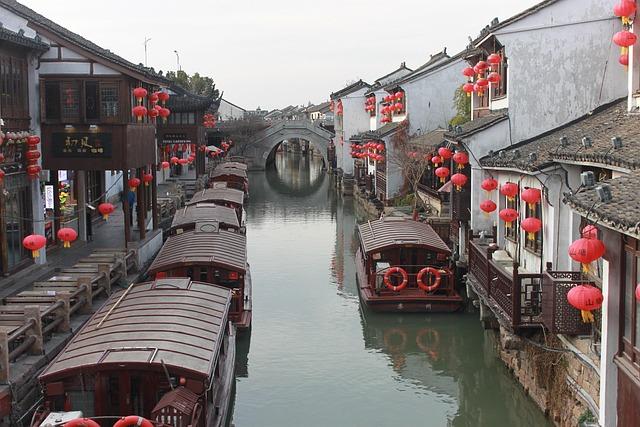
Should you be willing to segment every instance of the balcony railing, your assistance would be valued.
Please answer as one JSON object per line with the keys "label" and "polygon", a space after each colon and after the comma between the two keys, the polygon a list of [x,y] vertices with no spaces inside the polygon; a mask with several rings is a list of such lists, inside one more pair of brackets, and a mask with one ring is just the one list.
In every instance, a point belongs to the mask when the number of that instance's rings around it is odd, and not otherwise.
{"label": "balcony railing", "polygon": [[472,276],[472,283],[477,293],[481,295],[500,321],[513,330],[517,331],[524,328],[539,327],[543,325],[553,333],[575,335],[589,333],[589,326],[581,323],[580,312],[568,304],[566,294],[574,286],[585,283],[580,272],[552,271],[550,262],[545,273],[521,273],[517,261],[508,266],[491,258],[497,249],[496,245],[483,244],[476,241],[469,240],[469,272]]}

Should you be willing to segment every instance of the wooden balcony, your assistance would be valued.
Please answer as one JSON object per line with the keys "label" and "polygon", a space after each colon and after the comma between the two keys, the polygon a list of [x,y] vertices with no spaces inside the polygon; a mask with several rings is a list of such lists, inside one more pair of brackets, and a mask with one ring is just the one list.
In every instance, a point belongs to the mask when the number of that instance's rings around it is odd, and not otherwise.
{"label": "wooden balcony", "polygon": [[547,270],[542,273],[523,272],[517,262],[496,260],[493,256],[498,249],[497,245],[469,240],[469,279],[474,289],[494,313],[501,324],[515,332],[530,328],[539,328],[544,325],[550,332],[557,334],[579,335],[589,333],[589,325],[582,324],[579,311],[569,305],[566,299],[567,292],[574,286],[585,283],[580,272],[551,271],[551,264],[547,264]]}

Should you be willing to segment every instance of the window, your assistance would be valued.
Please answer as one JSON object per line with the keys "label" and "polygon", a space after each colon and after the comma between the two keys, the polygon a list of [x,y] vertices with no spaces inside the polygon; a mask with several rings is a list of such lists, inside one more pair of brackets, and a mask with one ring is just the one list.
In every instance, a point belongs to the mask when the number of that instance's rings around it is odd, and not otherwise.
{"label": "window", "polygon": [[3,52],[0,55],[0,108],[4,118],[28,118],[28,93],[27,89],[28,85],[27,68],[27,64],[26,59],[8,55]]}
{"label": "window", "polygon": [[[543,233],[541,229],[539,232],[535,233],[533,240],[530,240],[528,236],[525,236],[525,248],[526,248],[538,254],[542,254],[542,239]],[[531,217],[535,218],[542,219],[542,203],[540,202],[533,205],[533,207],[526,203],[526,216],[527,218]]]}
{"label": "window", "polygon": [[118,94],[119,86],[117,83],[100,83],[100,103],[101,115],[103,119],[115,118],[118,116],[119,108],[119,98]]}
{"label": "window", "polygon": [[85,117],[89,120],[95,120],[99,119],[99,93],[98,82],[85,82]]}
{"label": "window", "polygon": [[93,80],[48,80],[43,83],[44,106],[43,111],[47,121],[59,121],[66,123],[88,122],[92,123],[101,122],[115,122],[120,112],[119,101],[120,82],[101,82]]}
{"label": "window", "polygon": [[60,100],[60,82],[45,82],[45,115],[47,119],[61,119]]}
{"label": "window", "polygon": [[73,81],[69,82],[63,82],[61,87],[62,91],[62,119],[65,121],[74,121],[80,118],[80,91],[78,82]]}
{"label": "window", "polygon": [[640,279],[640,247],[638,240],[626,237],[625,240],[625,253],[623,265],[623,274],[621,286],[621,302],[620,306],[623,311],[621,318],[621,333],[619,351],[619,356],[631,363],[637,369],[640,359],[640,302],[635,299],[635,289]]}
{"label": "window", "polygon": [[[519,220],[517,219],[509,224],[505,222],[505,237],[511,241],[516,242],[518,237]],[[515,210],[519,212],[519,198],[517,194],[513,199],[506,198],[506,208],[510,208]]]}
{"label": "window", "polygon": [[508,63],[507,59],[505,55],[505,49],[501,47],[497,52],[502,58],[502,60],[497,71],[500,75],[501,79],[497,87],[494,86],[492,96],[493,98],[497,98],[502,97],[507,95],[508,74]]}

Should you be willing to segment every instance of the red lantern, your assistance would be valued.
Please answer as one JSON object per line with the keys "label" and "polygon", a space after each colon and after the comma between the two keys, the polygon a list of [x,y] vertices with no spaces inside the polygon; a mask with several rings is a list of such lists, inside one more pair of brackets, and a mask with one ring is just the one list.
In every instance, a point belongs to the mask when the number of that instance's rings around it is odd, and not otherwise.
{"label": "red lantern", "polygon": [[404,95],[404,93],[400,91],[399,91],[395,93],[395,99],[398,101],[403,99]]}
{"label": "red lantern", "polygon": [[488,66],[487,62],[483,61],[479,61],[473,68],[476,73],[476,74],[480,75],[484,73],[484,72],[488,67]]}
{"label": "red lantern", "polygon": [[480,209],[486,213],[488,214],[493,212],[497,209],[497,205],[491,200],[484,200],[480,205]]}
{"label": "red lantern", "polygon": [[170,114],[171,113],[169,109],[167,108],[160,108],[159,111],[159,116],[164,120],[162,121],[166,123],[167,118]]}
{"label": "red lantern", "polygon": [[457,190],[461,192],[462,186],[463,188],[467,181],[467,176],[461,173],[456,173],[451,176],[451,182],[455,185]]}
{"label": "red lantern", "polygon": [[496,53],[492,53],[487,57],[487,61],[490,66],[495,67],[501,63],[502,59],[500,55]]}
{"label": "red lantern", "polygon": [[5,171],[1,169],[0,170],[0,184],[4,182],[3,181],[5,176]]}
{"label": "red lantern", "polygon": [[133,177],[135,178],[131,178],[128,180],[128,184],[129,186],[131,191],[135,191],[138,186],[139,186],[141,182],[139,178],[137,178]]}
{"label": "red lantern", "polygon": [[157,93],[159,100],[162,102],[163,106],[170,97],[170,95],[166,92],[159,92]]}
{"label": "red lantern", "polygon": [[385,156],[381,155],[379,155],[378,158],[378,162],[384,162],[385,160]]}
{"label": "red lantern", "polygon": [[146,89],[141,87],[138,87],[133,90],[133,94],[135,98],[136,98],[138,103],[142,103],[142,99],[147,96],[147,92],[148,93]]}
{"label": "red lantern", "polygon": [[514,209],[510,208],[505,208],[507,209],[502,209],[499,213],[499,218],[505,222],[507,227],[510,227],[512,222],[517,220],[519,216],[518,212]]}
{"label": "red lantern", "polygon": [[438,155],[436,155],[431,158],[432,165],[436,166],[442,163],[443,161],[443,159]]}
{"label": "red lantern", "polygon": [[32,136],[27,137],[27,144],[30,148],[28,149],[33,150],[37,149],[34,147],[36,146],[40,143],[40,139],[39,137],[35,135],[30,135]]}
{"label": "red lantern", "polygon": [[603,296],[601,290],[591,285],[578,285],[569,290],[567,294],[567,300],[571,306],[581,311],[582,319],[584,323],[591,323],[594,321],[594,317],[590,310],[600,309],[603,303]]}
{"label": "red lantern", "polygon": [[149,173],[144,173],[142,177],[142,179],[144,183],[145,186],[149,186],[149,182],[150,184],[153,180],[153,174]]}
{"label": "red lantern", "polygon": [[635,292],[635,297],[637,301],[640,301],[640,285],[639,283],[636,287]]}
{"label": "red lantern", "polygon": [[637,36],[633,33],[627,30],[623,30],[618,32],[613,36],[613,40],[615,44],[625,49],[635,44],[637,40]]}
{"label": "red lantern", "polygon": [[35,151],[31,150],[26,152],[26,159],[29,161],[36,161],[41,157],[41,153],[39,151]]}
{"label": "red lantern", "polygon": [[175,165],[175,164],[179,163],[179,158],[174,156],[175,157],[171,157],[170,162],[171,160],[171,163]]}
{"label": "red lantern", "polygon": [[397,103],[394,105],[394,109],[397,111],[395,112],[401,112],[403,109],[403,104],[401,103]]}
{"label": "red lantern", "polygon": [[159,116],[159,112],[158,110],[154,108],[150,108],[147,113],[150,119],[154,120]]}
{"label": "red lantern", "polygon": [[156,104],[159,100],[158,92],[155,92],[149,95],[149,102],[152,104]]}
{"label": "red lantern", "polygon": [[188,164],[188,160],[183,158],[182,158],[178,160],[178,163],[183,166],[187,164]]}
{"label": "red lantern", "polygon": [[488,79],[484,78],[479,78],[478,80],[477,78],[476,85],[481,88],[483,89],[481,90],[485,90],[489,83]]}
{"label": "red lantern", "polygon": [[526,202],[532,210],[534,205],[540,202],[541,198],[541,191],[536,188],[526,188],[522,191],[521,196],[522,200]]}
{"label": "red lantern", "polygon": [[629,56],[627,51],[619,56],[619,63],[624,66],[628,66],[629,64]]}
{"label": "red lantern", "polygon": [[542,222],[540,219],[533,217],[529,217],[522,220],[521,225],[522,229],[527,232],[527,238],[531,241],[535,240],[535,234],[541,230],[542,226]]}
{"label": "red lantern", "polygon": [[109,215],[114,212],[115,208],[113,204],[109,203],[102,203],[98,206],[98,210],[103,217],[104,221],[108,220]]}
{"label": "red lantern", "polygon": [[62,228],[57,232],[57,236],[59,240],[63,241],[63,247],[66,248],[70,248],[71,246],[71,242],[75,241],[77,238],[77,231],[72,228]]}
{"label": "red lantern", "polygon": [[35,179],[39,174],[41,170],[41,167],[38,165],[28,165],[26,169],[26,171],[30,178]]}
{"label": "red lantern", "polygon": [[470,80],[475,76],[475,72],[473,68],[471,67],[467,67],[463,69],[463,75],[469,79]]}
{"label": "red lantern", "polygon": [[378,143],[376,147],[377,151],[383,151],[385,148],[384,144],[380,143],[379,145]]}
{"label": "red lantern", "polygon": [[623,19],[623,23],[628,23],[629,19],[628,18],[634,15],[636,11],[636,4],[635,0],[621,0],[620,3],[616,4],[613,9],[614,15]]}
{"label": "red lantern", "polygon": [[23,245],[27,250],[31,250],[33,258],[39,257],[39,250],[45,247],[47,241],[45,236],[37,234],[33,234],[26,236],[23,240]]}
{"label": "red lantern", "polygon": [[519,189],[517,184],[510,182],[506,182],[508,183],[503,184],[501,188],[500,187],[500,192],[507,197],[508,200],[512,201],[518,193]]}
{"label": "red lantern", "polygon": [[463,169],[468,162],[469,162],[469,158],[467,153],[462,151],[458,151],[452,157],[457,166],[458,169]]}
{"label": "red lantern", "polygon": [[478,96],[484,96],[484,92],[487,90],[488,86],[481,86],[476,83],[475,85],[474,83],[474,91],[477,92]]}
{"label": "red lantern", "polygon": [[481,188],[487,192],[491,192],[495,190],[498,186],[498,181],[492,178],[486,178],[481,184]]}
{"label": "red lantern", "polygon": [[582,230],[582,237],[590,239],[597,239],[598,237],[598,228],[593,225],[586,225]]}
{"label": "red lantern", "polygon": [[492,72],[488,75],[487,80],[488,82],[494,85],[496,85],[500,82],[501,78],[500,74],[499,74],[496,72]]}
{"label": "red lantern", "polygon": [[575,261],[581,263],[584,272],[590,272],[590,264],[603,256],[606,250],[603,242],[596,238],[588,238],[582,237],[571,244],[569,248],[569,256]]}
{"label": "red lantern", "polygon": [[146,107],[139,105],[140,106],[135,106],[132,110],[133,114],[137,119],[137,121],[141,121],[144,116],[147,115],[147,111]]}
{"label": "red lantern", "polygon": [[471,96],[474,90],[474,84],[472,83],[466,83],[462,86],[462,90],[468,95],[466,96]]}
{"label": "red lantern", "polygon": [[440,178],[440,182],[443,183],[445,182],[450,173],[449,168],[443,166],[436,169],[435,174]]}
{"label": "red lantern", "polygon": [[451,150],[449,148],[445,147],[441,147],[438,149],[438,153],[440,157],[444,160],[447,160],[451,158],[453,154]]}

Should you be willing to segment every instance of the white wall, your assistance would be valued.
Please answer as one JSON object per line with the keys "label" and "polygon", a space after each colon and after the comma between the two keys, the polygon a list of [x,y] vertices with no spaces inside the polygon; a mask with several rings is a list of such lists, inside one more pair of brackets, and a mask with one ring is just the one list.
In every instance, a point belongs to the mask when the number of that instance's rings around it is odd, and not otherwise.
{"label": "white wall", "polygon": [[[342,100],[343,110],[343,115],[339,117],[336,113],[334,122],[335,126],[335,141],[337,161],[337,167],[343,170],[344,173],[353,174],[353,160],[350,155],[351,149],[350,138],[358,133],[369,130],[370,118],[368,113],[364,111],[365,93],[368,88],[362,88],[338,99]],[[335,101],[337,111],[338,98]],[[341,143],[341,137],[344,141],[344,144]]]}
{"label": "white wall", "polygon": [[222,98],[218,111],[218,113],[221,121],[236,120],[243,119],[244,117],[245,110],[230,103],[223,99]]}

